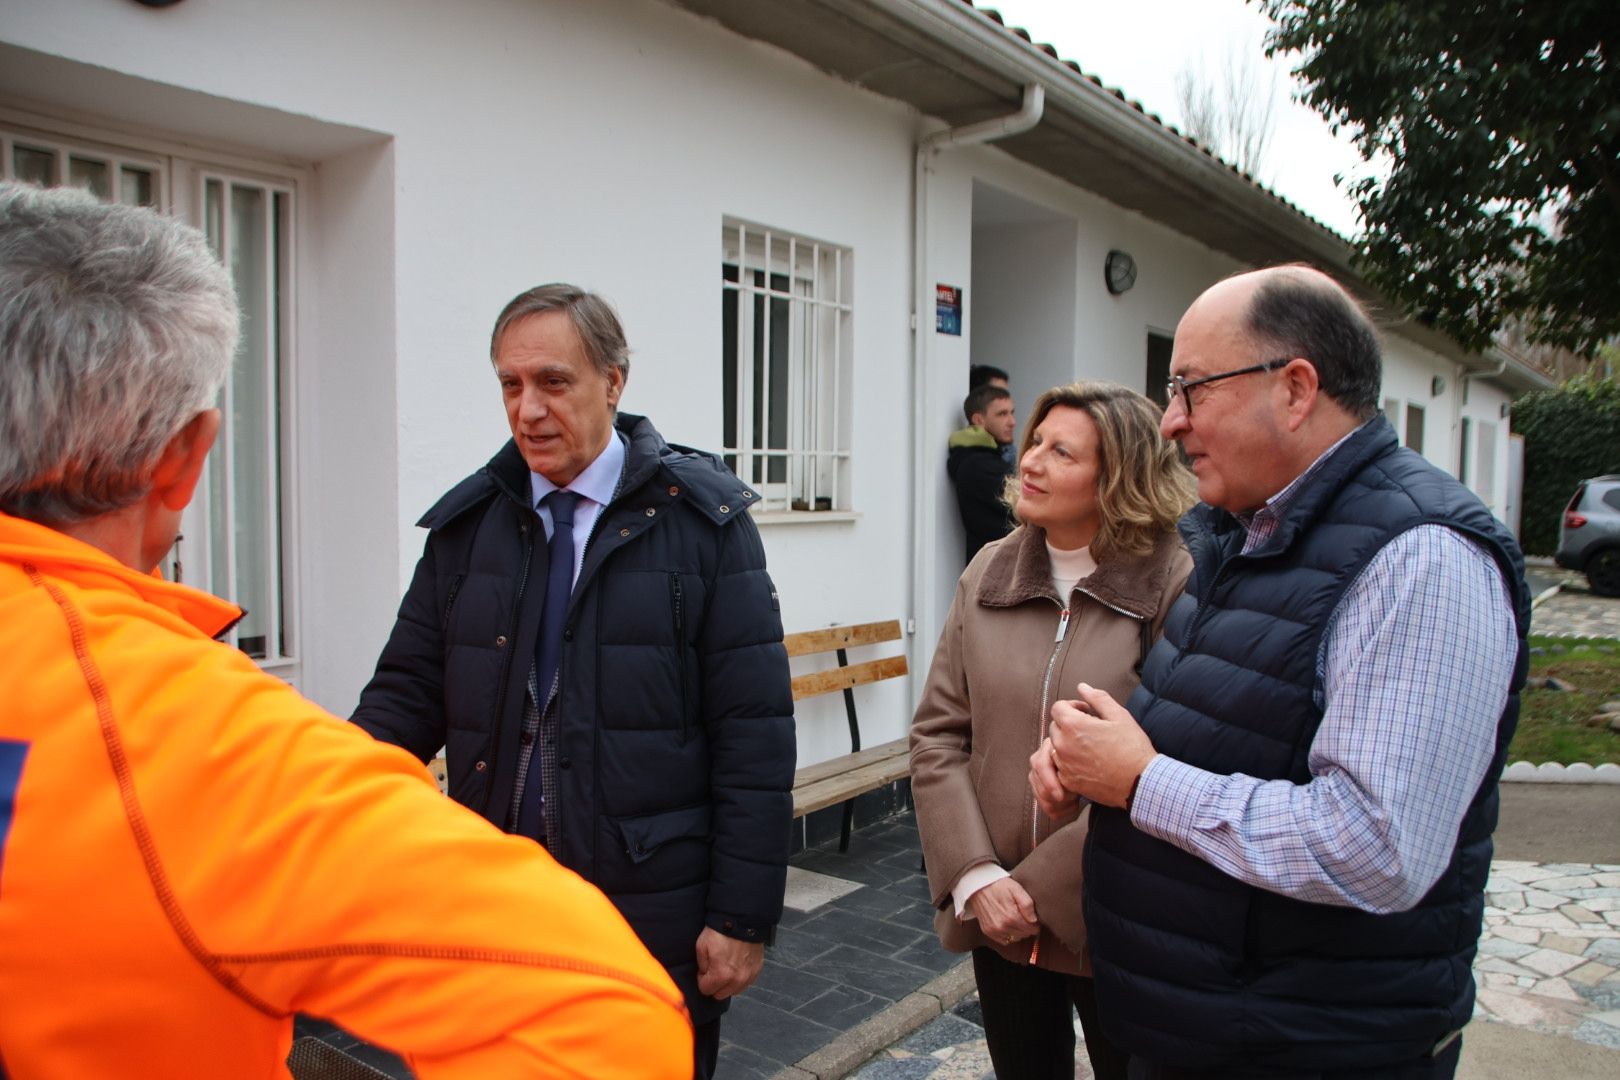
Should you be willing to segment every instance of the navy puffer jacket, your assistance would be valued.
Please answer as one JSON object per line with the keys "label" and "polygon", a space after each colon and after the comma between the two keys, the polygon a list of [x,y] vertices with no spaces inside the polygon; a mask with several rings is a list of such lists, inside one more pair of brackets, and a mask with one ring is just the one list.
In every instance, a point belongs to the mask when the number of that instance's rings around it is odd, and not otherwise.
{"label": "navy puffer jacket", "polygon": [[[1317,661],[1332,613],[1363,568],[1398,534],[1421,525],[1439,523],[1469,537],[1496,560],[1512,596],[1520,645],[1488,772],[1464,814],[1449,865],[1412,909],[1384,914],[1298,900],[1242,883],[1193,855],[1137,829],[1124,811],[1094,805],[1086,859],[1086,916],[1103,1027],[1121,1047],[1169,1066],[1284,1076],[1327,1070],[1375,1070],[1417,1059],[1467,1022],[1473,1011],[1472,963],[1481,926],[1497,811],[1497,781],[1512,737],[1526,669],[1529,603],[1517,544],[1471,492],[1398,443],[1388,423],[1378,417],[1345,441],[1297,494],[1272,538],[1244,554],[1245,529],[1228,513],[1199,505],[1183,519],[1182,533],[1196,564],[1185,593],[1173,608],[1128,706],[1161,753],[1212,772],[1309,783],[1309,753],[1325,708]],[[1447,678],[1444,670],[1412,672],[1412,679]]]}
{"label": "navy puffer jacket", "polygon": [[[795,746],[790,683],[777,599],[748,507],[756,496],[714,456],[667,444],[645,418],[621,413],[615,423],[629,443],[620,491],[597,520],[570,604],[560,671],[557,787],[551,804],[560,818],[558,860],[601,888],[684,990],[696,1024],[715,1018],[726,1006],[697,992],[694,945],[705,923],[742,940],[765,941],[780,917],[789,837]],[[526,692],[546,583],[545,531],[529,502],[529,470],[510,441],[487,465],[446,494],[419,522],[431,532],[388,643],[352,719],[376,738],[408,749],[425,761],[445,746],[451,797],[508,829]]]}

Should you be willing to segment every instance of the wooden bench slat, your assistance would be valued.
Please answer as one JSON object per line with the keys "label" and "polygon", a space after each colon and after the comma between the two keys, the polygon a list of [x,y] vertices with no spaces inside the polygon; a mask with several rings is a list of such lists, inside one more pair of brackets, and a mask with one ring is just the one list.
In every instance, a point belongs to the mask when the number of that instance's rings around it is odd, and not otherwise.
{"label": "wooden bench slat", "polygon": [[831,806],[905,777],[909,774],[909,754],[898,754],[804,787],[795,787],[793,794],[793,814],[797,817]]}
{"label": "wooden bench slat", "polygon": [[795,773],[794,782],[795,788],[807,786],[875,762],[889,759],[898,755],[909,756],[909,737],[838,756],[800,769]]}
{"label": "wooden bench slat", "polygon": [[794,677],[791,681],[794,701],[907,674],[907,659],[903,655],[881,658],[847,666],[827,669]]}
{"label": "wooden bench slat", "polygon": [[783,639],[789,657],[805,655],[862,645],[874,644],[900,639],[902,635],[899,620],[891,620],[882,622],[831,627],[788,634]]}
{"label": "wooden bench slat", "polygon": [[[909,776],[909,738],[905,738],[841,755],[796,771],[792,798],[795,819],[841,803],[845,805],[840,851],[847,851],[855,797]],[[905,653],[810,671],[792,678],[792,692],[795,701],[906,675],[909,669]],[[785,635],[784,644],[789,656],[806,656],[902,640],[903,633],[899,619],[872,623],[831,627]],[[858,741],[855,712],[850,708],[851,744]]]}

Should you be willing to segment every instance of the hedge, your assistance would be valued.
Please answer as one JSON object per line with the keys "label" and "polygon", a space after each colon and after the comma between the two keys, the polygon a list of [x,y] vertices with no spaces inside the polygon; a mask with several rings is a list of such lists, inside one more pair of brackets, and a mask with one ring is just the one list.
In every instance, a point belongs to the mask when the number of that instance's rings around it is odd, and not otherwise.
{"label": "hedge", "polygon": [[1529,394],[1513,403],[1512,431],[1525,437],[1525,465],[1521,526],[1521,544],[1528,554],[1551,555],[1556,549],[1561,515],[1580,480],[1607,473],[1620,473],[1620,384],[1613,379],[1578,375],[1558,388]]}

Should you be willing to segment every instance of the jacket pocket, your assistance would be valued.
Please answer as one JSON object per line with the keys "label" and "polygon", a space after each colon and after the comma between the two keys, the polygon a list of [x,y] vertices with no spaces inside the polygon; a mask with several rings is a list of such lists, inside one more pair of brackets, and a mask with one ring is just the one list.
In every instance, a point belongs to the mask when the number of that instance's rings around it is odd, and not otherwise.
{"label": "jacket pocket", "polygon": [[626,853],[633,863],[642,863],[654,856],[661,848],[675,841],[698,840],[707,843],[710,837],[711,806],[706,804],[655,814],[616,819],[615,823],[623,841]]}
{"label": "jacket pocket", "polygon": [[448,631],[453,607],[466,576],[464,573],[455,575],[450,581],[443,607],[441,631]]}

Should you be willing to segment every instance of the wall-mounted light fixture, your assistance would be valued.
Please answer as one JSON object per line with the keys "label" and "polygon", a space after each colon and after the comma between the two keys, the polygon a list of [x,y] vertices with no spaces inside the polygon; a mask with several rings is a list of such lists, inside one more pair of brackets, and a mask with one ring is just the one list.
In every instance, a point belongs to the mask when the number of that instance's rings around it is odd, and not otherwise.
{"label": "wall-mounted light fixture", "polygon": [[1127,252],[1117,249],[1109,251],[1105,259],[1105,284],[1109,293],[1113,295],[1123,294],[1134,285],[1137,277],[1137,268],[1134,258]]}
{"label": "wall-mounted light fixture", "polygon": [[1445,392],[1447,385],[1445,378],[1436,374],[1431,380],[1431,397],[1439,397]]}
{"label": "wall-mounted light fixture", "polygon": [[1511,411],[1511,404],[1508,402],[1502,402],[1499,406],[1499,417],[1506,420],[1509,416]]}

